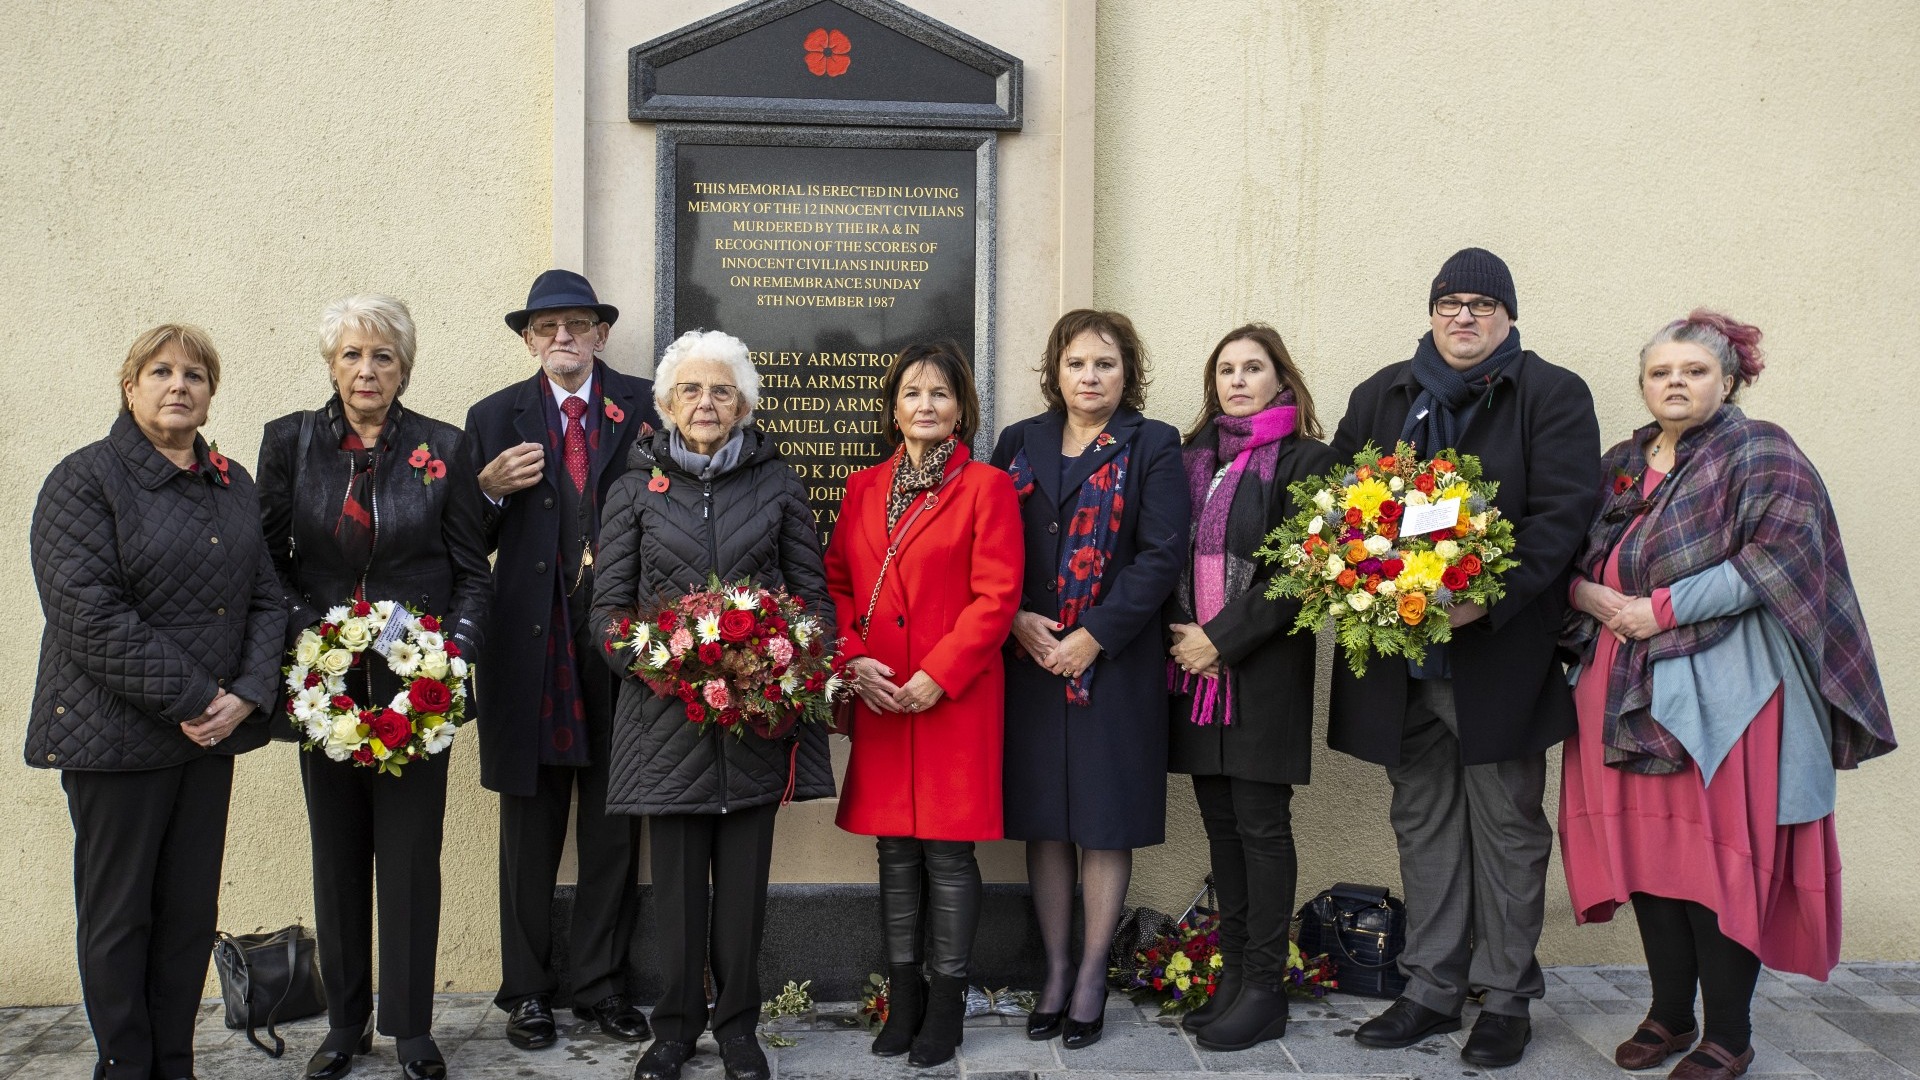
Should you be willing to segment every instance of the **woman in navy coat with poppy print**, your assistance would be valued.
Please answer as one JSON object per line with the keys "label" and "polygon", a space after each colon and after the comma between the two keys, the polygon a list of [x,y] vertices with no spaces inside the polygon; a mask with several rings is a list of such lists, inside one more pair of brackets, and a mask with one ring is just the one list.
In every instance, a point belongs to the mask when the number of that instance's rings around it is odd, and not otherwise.
{"label": "woman in navy coat with poppy print", "polygon": [[[1028,1036],[1041,1040],[1060,1032],[1071,1049],[1097,1041],[1105,1001],[1106,947],[1119,919],[1131,872],[1131,849],[1164,840],[1167,686],[1164,629],[1158,612],[1175,587],[1185,556],[1191,507],[1175,428],[1140,415],[1147,373],[1143,348],[1129,320],[1118,313],[1078,310],[1063,316],[1050,335],[1042,366],[1042,389],[1050,411],[1006,428],[991,461],[1012,474],[1021,502],[1026,553],[1021,605],[1009,645],[1004,778],[1006,836],[1027,841],[1028,872],[1047,956],[1047,980],[1029,1022]],[[1081,886],[1086,947],[1076,966],[1069,955],[1075,881]]]}

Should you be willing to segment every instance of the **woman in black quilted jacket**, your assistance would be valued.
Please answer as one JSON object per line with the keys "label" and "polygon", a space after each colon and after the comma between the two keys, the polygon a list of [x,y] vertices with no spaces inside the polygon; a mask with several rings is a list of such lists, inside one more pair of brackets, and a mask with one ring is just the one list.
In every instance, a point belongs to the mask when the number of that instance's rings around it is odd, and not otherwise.
{"label": "woman in black quilted jacket", "polygon": [[[300,630],[320,622],[328,609],[360,602],[400,601],[440,620],[445,635],[472,656],[491,588],[476,475],[469,466],[462,430],[414,412],[399,401],[412,371],[417,334],[406,305],[390,297],[368,294],[337,299],[322,315],[321,347],[336,394],[322,408],[271,420],[263,435],[260,466],[262,530],[291,602],[291,627]],[[431,1035],[440,899],[440,861],[450,748],[409,763],[398,777],[314,750],[300,756],[309,819],[320,965],[328,1002],[330,1030],[307,1066],[308,1080],[331,1080],[351,1071],[354,1054],[370,1051],[374,1029],[372,945],[376,875],[380,934],[379,1032],[393,1037],[407,1080],[445,1076],[444,1060]],[[391,701],[403,684],[371,650],[348,677],[348,693],[363,709]]]}
{"label": "woman in black quilted jacket", "polygon": [[193,1032],[215,928],[234,756],[267,742],[266,707],[275,696],[285,619],[279,586],[257,527],[258,501],[252,479],[199,436],[220,378],[220,359],[204,329],[169,323],[144,332],[133,344],[121,372],[122,409],[107,438],[75,451],[51,471],[39,496],[31,528],[30,559],[46,620],[26,744],[27,764],[60,770],[75,830],[75,894],[82,991],[98,1054],[95,1076],[133,1080],[193,1075]]}
{"label": "woman in black quilted jacket", "polygon": [[[635,1080],[676,1079],[708,1020],[702,977],[710,960],[715,989],[712,1023],[729,1080],[766,1080],[770,1069],[753,1033],[762,1000],[758,969],[776,813],[790,784],[794,800],[831,797],[833,785],[825,733],[804,723],[777,741],[690,722],[680,699],[657,697],[617,659],[609,659],[623,678],[616,710],[607,811],[648,816],[664,989],[651,1019],[657,1038],[640,1060]],[[658,363],[653,390],[665,429],[633,445],[627,472],[613,484],[605,506],[592,616],[595,633],[604,640],[615,620],[706,585],[709,575],[789,590],[828,626],[834,625],[820,548],[804,488],[771,439],[750,422],[758,396],[758,376],[742,341],[720,332],[692,331],[675,340]]]}

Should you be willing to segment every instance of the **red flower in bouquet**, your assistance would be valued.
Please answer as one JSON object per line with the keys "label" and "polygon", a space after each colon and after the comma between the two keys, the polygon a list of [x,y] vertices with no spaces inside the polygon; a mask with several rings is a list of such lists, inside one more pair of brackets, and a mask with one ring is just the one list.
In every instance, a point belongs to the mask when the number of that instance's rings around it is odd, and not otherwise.
{"label": "red flower in bouquet", "polygon": [[721,661],[724,651],[722,645],[716,641],[698,646],[698,655],[701,662],[708,665],[716,665]]}
{"label": "red flower in bouquet", "polygon": [[415,711],[429,714],[446,712],[452,706],[452,695],[449,687],[443,682],[429,678],[418,678],[409,686],[409,703]]}
{"label": "red flower in bouquet", "polygon": [[1441,584],[1451,591],[1458,591],[1466,588],[1469,583],[1469,576],[1465,570],[1457,565],[1449,567],[1442,573]]}
{"label": "red flower in bouquet", "polygon": [[688,702],[685,706],[686,718],[693,723],[703,723],[707,719],[705,706],[697,702]]}
{"label": "red flower in bouquet", "polygon": [[364,766],[373,764],[374,756],[370,746],[363,745],[352,753],[351,758],[357,763]]}
{"label": "red flower in bouquet", "polygon": [[1378,512],[1379,517],[1385,522],[1396,522],[1400,520],[1403,514],[1403,507],[1395,501],[1389,500],[1380,505]]}
{"label": "red flower in bouquet", "polygon": [[757,621],[752,612],[738,609],[731,609],[724,612],[719,618],[719,632],[723,641],[734,644],[743,642],[753,635],[757,627]]}
{"label": "red flower in bouquet", "polygon": [[412,725],[406,716],[391,709],[386,709],[374,717],[370,726],[372,735],[389,748],[397,748],[405,745],[412,735]]}
{"label": "red flower in bouquet", "polygon": [[1470,553],[1463,556],[1458,565],[1469,577],[1480,574],[1483,568],[1482,560],[1476,555]]}
{"label": "red flower in bouquet", "polygon": [[430,632],[439,632],[441,628],[441,622],[436,616],[430,615],[423,615],[418,620],[419,624],[423,630]]}
{"label": "red flower in bouquet", "polygon": [[677,628],[678,622],[677,613],[671,607],[661,610],[656,620],[656,625],[662,632],[670,632]]}

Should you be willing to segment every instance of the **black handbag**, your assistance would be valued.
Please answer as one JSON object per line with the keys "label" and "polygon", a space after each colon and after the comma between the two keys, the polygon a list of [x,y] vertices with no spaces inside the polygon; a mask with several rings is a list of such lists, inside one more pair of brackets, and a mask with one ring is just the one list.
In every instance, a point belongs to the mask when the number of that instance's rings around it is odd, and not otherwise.
{"label": "black handbag", "polygon": [[1216,916],[1218,907],[1212,874],[1207,874],[1202,889],[1179,920],[1150,907],[1124,908],[1109,948],[1109,984],[1125,988],[1131,985],[1127,980],[1136,967],[1136,954],[1149,948],[1163,936],[1177,933],[1181,922],[1198,917]]}
{"label": "black handbag", "polygon": [[[225,1007],[225,1025],[231,1029],[245,1029],[249,1042],[276,1059],[285,1052],[285,1042],[274,1029],[278,1021],[304,1018],[326,1011],[326,999],[315,957],[315,938],[297,923],[276,932],[235,935],[218,932],[213,951],[214,964],[220,980]],[[254,1032],[263,1025],[274,1044],[270,1049]]]}
{"label": "black handbag", "polygon": [[1406,923],[1405,906],[1384,887],[1339,882],[1315,896],[1299,910],[1298,946],[1304,958],[1327,954],[1334,967],[1334,976],[1339,992],[1389,999],[1400,997],[1408,982],[1398,969],[1397,960],[1405,945]]}

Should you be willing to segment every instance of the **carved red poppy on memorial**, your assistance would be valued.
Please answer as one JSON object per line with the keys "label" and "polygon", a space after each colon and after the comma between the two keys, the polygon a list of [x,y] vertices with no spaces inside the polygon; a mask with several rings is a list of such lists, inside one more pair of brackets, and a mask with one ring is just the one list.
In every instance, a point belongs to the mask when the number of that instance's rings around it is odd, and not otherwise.
{"label": "carved red poppy on memorial", "polygon": [[850,66],[851,42],[842,31],[817,28],[805,38],[806,65],[814,76],[837,77],[846,73]]}

